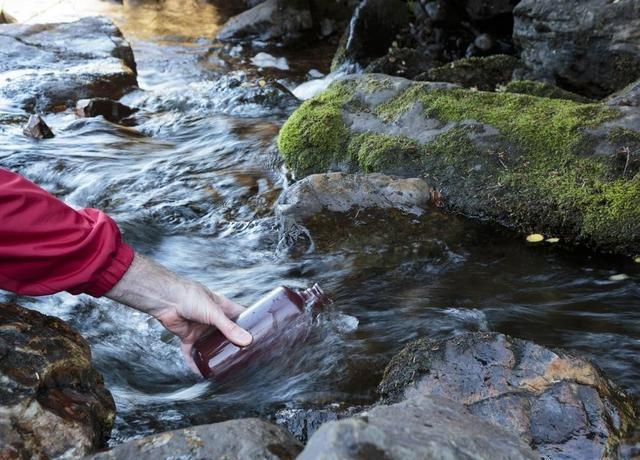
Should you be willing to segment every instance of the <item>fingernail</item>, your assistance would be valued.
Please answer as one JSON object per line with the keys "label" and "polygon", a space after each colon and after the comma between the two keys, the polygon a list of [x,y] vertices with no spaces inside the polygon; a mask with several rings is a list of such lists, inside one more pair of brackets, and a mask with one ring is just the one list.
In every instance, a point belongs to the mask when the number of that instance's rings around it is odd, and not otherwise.
{"label": "fingernail", "polygon": [[247,346],[252,343],[253,338],[251,334],[245,330],[243,329],[238,329],[235,334],[235,338],[238,344],[242,345],[243,346]]}

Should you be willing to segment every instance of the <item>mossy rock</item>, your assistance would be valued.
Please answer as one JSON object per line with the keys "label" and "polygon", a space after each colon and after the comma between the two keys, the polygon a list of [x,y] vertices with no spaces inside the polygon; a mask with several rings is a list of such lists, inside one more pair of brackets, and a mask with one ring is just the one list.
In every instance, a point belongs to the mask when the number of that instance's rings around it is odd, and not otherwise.
{"label": "mossy rock", "polygon": [[287,164],[298,177],[332,170],[400,173],[406,176],[425,177],[441,191],[443,204],[451,211],[500,223],[523,232],[533,231],[551,234],[601,250],[634,255],[640,250],[640,161],[637,147],[640,131],[634,122],[640,110],[503,92],[495,93],[448,87],[377,75],[352,76],[336,82],[324,93],[304,103],[283,126],[279,138],[279,148]]}

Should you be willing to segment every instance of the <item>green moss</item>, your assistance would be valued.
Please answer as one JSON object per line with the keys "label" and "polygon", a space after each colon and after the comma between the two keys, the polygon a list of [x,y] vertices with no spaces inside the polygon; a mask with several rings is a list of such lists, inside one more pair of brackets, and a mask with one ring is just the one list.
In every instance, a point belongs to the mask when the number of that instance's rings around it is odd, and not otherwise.
{"label": "green moss", "polygon": [[592,102],[589,99],[579,95],[562,89],[547,83],[525,80],[518,81],[513,81],[507,84],[505,88],[505,92],[514,93],[525,94],[533,96],[557,99],[572,100],[572,101],[585,103]]}
{"label": "green moss", "polygon": [[288,166],[298,175],[305,175],[326,170],[335,162],[345,159],[349,136],[349,132],[344,122],[342,112],[345,105],[352,100],[353,84],[348,81],[341,81],[333,84],[322,94],[305,102],[286,122],[280,132],[278,139],[278,147]]}
{"label": "green moss", "polygon": [[390,90],[394,88],[392,81],[388,78],[380,76],[375,77],[370,77],[363,80],[361,84],[358,85],[358,89],[370,94]]}
{"label": "green moss", "polygon": [[364,172],[394,172],[399,169],[407,169],[408,164],[418,160],[418,156],[421,148],[417,142],[406,137],[385,135],[373,133],[360,133],[352,138],[349,144],[348,151],[349,155],[353,162],[359,166]]}

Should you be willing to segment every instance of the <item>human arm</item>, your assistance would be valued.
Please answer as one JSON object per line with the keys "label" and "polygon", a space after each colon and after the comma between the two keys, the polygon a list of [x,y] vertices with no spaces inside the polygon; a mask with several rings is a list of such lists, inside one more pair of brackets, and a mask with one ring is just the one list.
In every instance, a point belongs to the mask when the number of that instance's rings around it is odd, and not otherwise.
{"label": "human arm", "polygon": [[194,340],[208,327],[216,326],[233,342],[239,345],[247,345],[251,339],[250,335],[235,325],[227,316],[234,317],[242,311],[242,307],[210,291],[202,285],[184,279],[146,258],[134,253],[133,249],[123,242],[118,228],[114,221],[105,214],[95,209],[75,210],[34,184],[18,175],[0,168],[0,289],[28,295],[44,295],[65,291],[75,294],[85,293],[98,297],[103,295],[152,315],[182,340],[184,352],[188,352]]}

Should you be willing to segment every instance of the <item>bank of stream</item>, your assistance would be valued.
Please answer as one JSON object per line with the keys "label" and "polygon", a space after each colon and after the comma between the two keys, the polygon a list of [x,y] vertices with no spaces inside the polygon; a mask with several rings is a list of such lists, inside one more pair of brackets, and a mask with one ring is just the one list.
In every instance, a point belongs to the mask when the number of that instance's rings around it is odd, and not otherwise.
{"label": "bank of stream", "polygon": [[[241,60],[262,50],[257,46],[228,53],[210,45],[216,28],[230,12],[219,11],[212,5],[198,3],[189,14],[166,6],[162,15],[153,6],[104,6],[130,40],[137,60],[141,90],[124,97],[123,102],[141,109],[136,127],[122,127],[99,118],[78,119],[70,110],[45,117],[57,136],[47,141],[34,141],[22,135],[22,112],[8,104],[0,109],[18,120],[4,127],[0,165],[25,175],[75,206],[103,208],[121,225],[125,239],[140,252],[247,305],[279,284],[302,287],[318,282],[336,301],[322,316],[309,341],[270,367],[246,370],[222,386],[202,381],[184,367],[176,340],[146,316],[106,300],[62,294],[43,298],[17,298],[21,305],[61,317],[77,329],[91,342],[95,364],[116,400],[118,415],[110,444],[174,428],[253,415],[269,417],[286,408],[324,407],[336,403],[346,407],[371,403],[386,363],[404,344],[420,336],[444,338],[471,330],[497,331],[586,354],[634,396],[640,395],[640,313],[638,309],[640,264],[567,248],[561,243],[529,244],[505,231],[432,209],[419,219],[407,219],[400,230],[385,225],[383,216],[352,211],[343,239],[331,231],[316,236],[326,242],[307,254],[288,253],[280,240],[272,205],[287,183],[275,145],[276,134],[292,109],[243,97],[243,83],[236,88],[219,83],[234,74],[247,85],[260,84],[261,72]],[[304,54],[295,49],[289,56],[291,70],[268,74],[292,87],[304,81],[312,66],[326,73],[332,55],[324,45]],[[1,302],[15,297],[0,293]],[[266,49],[277,56],[279,49]]]}

